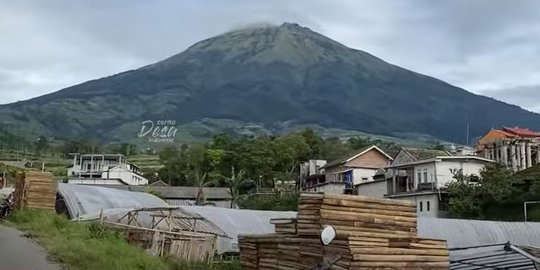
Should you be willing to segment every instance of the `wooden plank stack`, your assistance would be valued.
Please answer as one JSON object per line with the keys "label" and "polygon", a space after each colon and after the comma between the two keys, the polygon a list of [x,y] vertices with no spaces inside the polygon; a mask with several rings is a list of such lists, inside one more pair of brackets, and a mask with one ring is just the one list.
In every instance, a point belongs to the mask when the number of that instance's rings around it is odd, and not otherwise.
{"label": "wooden plank stack", "polygon": [[402,237],[391,234],[377,233],[354,233],[349,235],[349,246],[354,259],[351,262],[351,269],[365,268],[370,269],[376,268],[405,269],[409,268],[422,269],[449,269],[449,253],[447,247],[446,241],[442,240],[428,239],[424,239],[416,237]]}
{"label": "wooden plank stack", "polygon": [[271,219],[271,225],[272,223],[275,227],[275,232],[279,234],[289,234],[296,235],[297,232],[296,219]]}
{"label": "wooden plank stack", "polygon": [[27,171],[24,176],[17,182],[14,194],[15,205],[16,209],[40,209],[55,210],[55,206],[57,190],[57,183],[52,180],[52,176],[48,173]]}
{"label": "wooden plank stack", "polygon": [[[311,270],[324,259],[331,260],[340,257],[332,269],[342,270],[355,269],[449,269],[449,256],[446,241],[440,240],[418,238],[416,234],[417,223],[416,208],[414,203],[406,201],[387,200],[358,196],[311,193],[301,195],[299,201],[299,209],[296,221],[280,219],[272,220],[276,227],[276,234],[243,236],[239,237],[240,247],[240,260],[246,269]],[[333,226],[339,232],[337,237],[329,246],[323,246],[319,239],[320,232],[327,225]]]}

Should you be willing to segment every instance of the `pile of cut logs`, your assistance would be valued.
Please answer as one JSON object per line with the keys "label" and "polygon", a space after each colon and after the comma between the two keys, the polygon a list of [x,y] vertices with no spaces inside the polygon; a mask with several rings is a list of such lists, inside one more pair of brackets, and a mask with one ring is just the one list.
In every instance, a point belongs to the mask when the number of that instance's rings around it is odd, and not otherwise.
{"label": "pile of cut logs", "polygon": [[[265,235],[244,235],[239,237],[240,259],[245,269],[275,269],[284,270],[302,269],[311,270],[324,260],[336,261],[332,269],[342,270],[351,269],[449,269],[449,255],[445,241],[441,240],[418,238],[416,234],[416,206],[413,202],[369,198],[360,196],[306,193],[300,196],[297,219],[277,219],[272,221],[276,228],[276,233]],[[323,246],[318,238],[324,226],[334,226],[338,234],[335,240],[328,246]]]}
{"label": "pile of cut logs", "polygon": [[14,194],[15,208],[18,209],[25,209],[29,208],[34,209],[42,209],[55,210],[55,206],[57,190],[57,182],[52,180],[52,175],[48,173],[27,171],[21,179],[19,179],[16,185]]}

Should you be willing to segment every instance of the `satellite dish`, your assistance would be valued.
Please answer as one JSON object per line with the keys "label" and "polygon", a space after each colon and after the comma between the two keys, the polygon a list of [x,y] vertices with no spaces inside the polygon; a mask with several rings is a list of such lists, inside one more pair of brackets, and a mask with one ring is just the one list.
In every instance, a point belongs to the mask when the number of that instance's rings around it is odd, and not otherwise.
{"label": "satellite dish", "polygon": [[336,232],[335,228],[331,226],[326,226],[324,230],[321,233],[321,241],[324,246],[326,246],[330,244],[335,238],[337,233]]}

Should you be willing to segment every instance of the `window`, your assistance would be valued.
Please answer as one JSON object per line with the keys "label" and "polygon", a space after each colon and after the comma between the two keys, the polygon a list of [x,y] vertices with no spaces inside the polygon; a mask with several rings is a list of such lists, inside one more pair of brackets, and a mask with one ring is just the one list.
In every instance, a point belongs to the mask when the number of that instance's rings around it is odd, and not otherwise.
{"label": "window", "polygon": [[423,210],[423,203],[421,200],[419,206],[419,211],[422,212]]}
{"label": "window", "polygon": [[427,201],[426,209],[427,207],[426,211],[429,212],[430,212],[430,201]]}
{"label": "window", "polygon": [[422,175],[421,170],[419,170],[417,171],[417,175],[418,177],[417,182],[420,183],[422,182]]}
{"label": "window", "polygon": [[427,169],[424,169],[423,173],[424,175],[424,183],[428,182],[428,174]]}

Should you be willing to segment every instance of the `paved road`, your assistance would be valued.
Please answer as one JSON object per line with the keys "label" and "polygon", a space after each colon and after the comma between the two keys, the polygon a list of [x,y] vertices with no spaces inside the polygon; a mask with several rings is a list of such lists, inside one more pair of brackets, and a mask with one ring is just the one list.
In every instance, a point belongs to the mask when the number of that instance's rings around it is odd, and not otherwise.
{"label": "paved road", "polygon": [[40,247],[29,239],[23,236],[23,233],[12,228],[0,225],[0,270],[6,269],[15,270],[60,270],[59,266],[48,262],[46,258],[47,256],[46,252]]}

